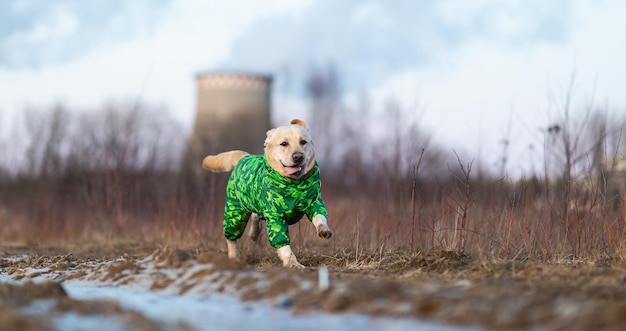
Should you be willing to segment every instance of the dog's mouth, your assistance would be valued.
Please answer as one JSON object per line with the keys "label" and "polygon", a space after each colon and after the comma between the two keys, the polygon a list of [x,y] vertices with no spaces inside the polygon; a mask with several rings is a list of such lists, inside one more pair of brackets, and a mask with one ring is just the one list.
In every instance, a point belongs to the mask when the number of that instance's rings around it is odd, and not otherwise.
{"label": "dog's mouth", "polygon": [[282,164],[284,168],[286,174],[290,176],[296,176],[302,174],[304,171],[305,167],[304,165],[288,166]]}

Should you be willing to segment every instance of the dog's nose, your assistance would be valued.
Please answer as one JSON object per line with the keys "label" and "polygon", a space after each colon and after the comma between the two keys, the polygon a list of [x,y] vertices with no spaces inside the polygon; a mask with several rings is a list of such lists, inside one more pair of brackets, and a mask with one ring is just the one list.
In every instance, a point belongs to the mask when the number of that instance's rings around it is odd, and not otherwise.
{"label": "dog's nose", "polygon": [[297,152],[293,154],[292,155],[292,159],[296,164],[300,164],[304,159],[304,157],[303,153]]}

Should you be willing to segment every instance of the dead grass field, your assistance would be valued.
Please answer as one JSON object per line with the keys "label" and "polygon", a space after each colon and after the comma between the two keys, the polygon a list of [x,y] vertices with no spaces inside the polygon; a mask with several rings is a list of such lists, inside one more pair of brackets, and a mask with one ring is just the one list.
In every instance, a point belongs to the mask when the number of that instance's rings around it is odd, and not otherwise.
{"label": "dead grass field", "polygon": [[[605,162],[622,155],[622,123],[607,132],[612,121],[597,114],[600,126],[578,129],[572,123],[562,129],[542,132],[551,149],[545,151],[544,172],[514,180],[477,173],[472,160],[445,157],[435,146],[421,146],[420,135],[400,134],[382,146],[395,146],[382,155],[372,154],[381,146],[360,150],[359,138],[334,140],[350,142],[340,163],[322,167],[322,190],[335,236],[330,240],[319,239],[307,219],[289,228],[293,248],[301,263],[310,267],[303,271],[283,269],[264,235],[255,243],[245,239],[239,242],[246,264],[234,264],[224,259],[226,249],[221,227],[227,174],[208,174],[201,171],[199,158],[180,163],[181,151],[170,145],[186,145],[178,132],[148,113],[110,109],[91,117],[77,117],[67,129],[60,125],[73,117],[61,109],[45,116],[26,118],[27,139],[19,157],[0,159],[0,270],[15,279],[32,277],[25,270],[45,269],[48,276],[86,277],[94,268],[110,279],[130,281],[146,270],[145,257],[165,258],[167,271],[181,272],[193,265],[209,265],[227,290],[264,279],[268,285],[230,293],[243,299],[266,301],[302,311],[356,311],[375,315],[416,317],[459,325],[477,325],[492,329],[619,330],[626,328],[626,215],[623,174]],[[45,329],[45,323],[22,318],[14,307],[37,288],[1,285],[0,323]],[[325,292],[295,285],[314,283],[321,267],[329,268],[331,285]],[[151,283],[156,290],[176,283],[169,278]],[[55,291],[58,302],[72,300]],[[577,146],[578,139],[594,146]],[[194,286],[204,283],[200,274]]]}
{"label": "dead grass field", "polygon": [[[405,316],[457,325],[507,330],[531,329],[566,330],[622,330],[626,325],[626,263],[623,259],[626,228],[621,202],[592,196],[590,201],[573,198],[565,205],[559,195],[533,191],[533,183],[498,184],[467,190],[468,183],[461,181],[448,187],[423,185],[400,192],[383,194],[378,199],[366,192],[351,195],[326,187],[324,194],[335,235],[330,241],[317,238],[312,225],[305,219],[290,228],[293,248],[301,263],[309,267],[305,271],[284,270],[264,234],[255,243],[244,237],[239,246],[246,263],[234,264],[227,260],[221,226],[223,181],[208,181],[205,195],[192,196],[154,193],[148,180],[140,186],[122,185],[112,191],[110,206],[105,204],[107,196],[92,205],[75,193],[55,194],[55,186],[22,186],[26,193],[13,199],[8,188],[3,196],[5,207],[0,207],[1,272],[22,280],[32,277],[24,271],[34,268],[48,270],[42,275],[61,283],[65,280],[87,278],[94,269],[111,281],[130,282],[146,270],[143,258],[160,255],[168,271],[183,273],[194,265],[212,265],[213,270],[189,280],[191,289],[207,282],[208,275],[216,275],[223,286],[214,289],[245,300],[259,301],[296,311],[358,312],[378,316]],[[45,329],[47,315],[35,320],[20,316],[20,302],[2,299],[3,323],[37,323],[32,330]],[[329,268],[331,286],[323,291],[299,284],[315,284],[321,267]],[[175,279],[152,279],[151,288],[157,290],[176,285]],[[29,288],[17,290],[8,284],[2,293],[30,292]],[[11,257],[25,255],[29,257],[15,262]],[[59,293],[58,302],[72,301]],[[155,323],[145,316],[138,316],[148,324]],[[132,195],[121,188],[137,190]]]}

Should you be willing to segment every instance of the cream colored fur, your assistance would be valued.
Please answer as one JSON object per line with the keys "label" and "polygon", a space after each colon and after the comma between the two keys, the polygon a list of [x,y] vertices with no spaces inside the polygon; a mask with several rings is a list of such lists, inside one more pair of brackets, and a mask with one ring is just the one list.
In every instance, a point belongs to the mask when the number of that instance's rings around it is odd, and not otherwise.
{"label": "cream colored fur", "polygon": [[328,226],[326,217],[322,215],[316,215],[312,221],[316,229],[316,232],[319,237],[327,239],[331,238],[333,234],[333,232]]}
{"label": "cream colored fur", "polygon": [[284,267],[299,268],[306,268],[301,264],[299,263],[297,259],[290,246],[289,244],[278,249],[277,250],[278,255],[282,262]]}
{"label": "cream colored fur", "polygon": [[[314,167],[315,161],[315,153],[314,148],[307,124],[303,121],[298,119],[293,119],[290,125],[278,127],[267,131],[264,145],[264,149],[268,162],[273,169],[283,176],[298,179],[305,175]],[[248,155],[246,151],[235,150],[205,157],[203,161],[203,168],[215,172],[226,172],[231,171],[237,163],[243,156]],[[303,165],[303,171],[296,174],[287,174],[285,167]],[[293,159],[295,155],[303,157],[303,162],[296,163]]]}
{"label": "cream colored fur", "polygon": [[[291,120],[291,125],[278,127],[267,131],[264,147],[265,154],[271,167],[285,177],[289,177],[295,179],[299,179],[310,171],[315,166],[315,151],[307,124],[303,121],[298,119]],[[305,166],[301,173],[294,175],[289,175],[285,170],[286,167],[296,165],[293,160],[293,155],[300,155],[304,158],[300,164]]]}
{"label": "cream colored fur", "polygon": [[231,240],[227,240],[228,255],[229,259],[234,260],[239,260],[239,253],[237,248],[236,241]]}
{"label": "cream colored fur", "polygon": [[217,155],[213,155],[205,157],[202,164],[205,169],[215,172],[227,172],[232,171],[234,167],[237,163],[243,156],[248,155],[248,153],[240,150],[236,150],[234,151],[224,152]]}
{"label": "cream colored fur", "polygon": [[[315,164],[315,151],[307,124],[303,120],[295,119],[288,125],[275,128],[267,131],[264,146],[264,151],[270,166],[282,176],[296,179],[300,179],[311,171]],[[232,171],[239,160],[248,153],[244,151],[235,150],[205,157],[202,164],[205,169],[215,172],[225,172]],[[277,250],[277,254],[285,267],[305,268],[298,261],[290,246],[288,245]],[[328,227],[326,217],[317,214],[311,222],[315,225],[317,236],[328,239],[333,236],[333,231]],[[248,235],[252,240],[256,240],[260,233],[258,214],[253,213],[249,220],[250,227]],[[227,240],[228,258],[239,261],[239,254],[236,241]],[[288,173],[287,169],[301,166],[302,170],[295,173]]]}

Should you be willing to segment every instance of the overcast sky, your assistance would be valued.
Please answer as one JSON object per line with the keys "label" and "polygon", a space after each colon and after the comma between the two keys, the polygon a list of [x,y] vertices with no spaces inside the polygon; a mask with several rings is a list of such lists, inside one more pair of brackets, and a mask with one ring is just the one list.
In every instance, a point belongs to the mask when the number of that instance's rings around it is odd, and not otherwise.
{"label": "overcast sky", "polygon": [[530,156],[527,145],[538,143],[540,129],[549,125],[556,112],[548,101],[548,95],[562,96],[572,74],[576,73],[575,104],[583,105],[590,99],[616,113],[626,113],[626,19],[626,2],[619,0],[544,1],[540,0],[509,1],[487,0],[416,1],[384,0],[377,1],[291,0],[253,1],[156,0],[0,1],[0,121],[10,122],[10,115],[30,107],[48,107],[60,102],[73,109],[96,109],[108,101],[137,99],[166,109],[188,129],[195,113],[195,74],[212,70],[248,70],[276,75],[274,119],[282,124],[294,114],[303,116],[303,79],[311,69],[332,63],[338,71],[343,95],[347,103],[365,93],[381,105],[390,98],[397,98],[409,109],[419,113],[423,125],[439,141],[450,149],[465,149],[495,163],[501,149],[500,140],[508,138],[516,145],[511,157],[511,172],[519,172]]}

